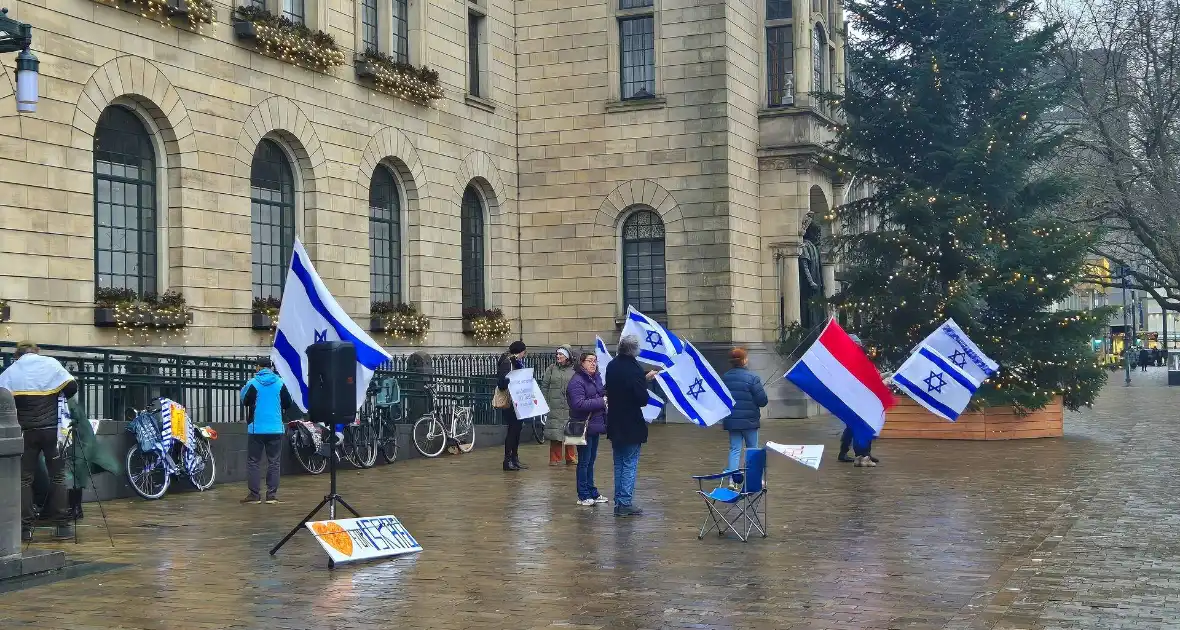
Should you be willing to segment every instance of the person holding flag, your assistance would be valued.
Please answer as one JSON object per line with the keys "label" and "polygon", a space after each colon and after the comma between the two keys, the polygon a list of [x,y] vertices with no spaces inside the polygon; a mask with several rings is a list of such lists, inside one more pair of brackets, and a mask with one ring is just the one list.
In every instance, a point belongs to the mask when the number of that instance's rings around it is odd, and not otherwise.
{"label": "person holding flag", "polygon": [[619,343],[617,353],[605,373],[605,388],[607,401],[607,434],[612,443],[615,478],[615,501],[614,516],[621,517],[642,515],[643,510],[633,506],[633,496],[642,444],[648,439],[648,427],[642,410],[648,403],[648,383],[657,376],[657,371],[645,371],[636,360],[641,348],[639,338],[633,335],[624,335]]}

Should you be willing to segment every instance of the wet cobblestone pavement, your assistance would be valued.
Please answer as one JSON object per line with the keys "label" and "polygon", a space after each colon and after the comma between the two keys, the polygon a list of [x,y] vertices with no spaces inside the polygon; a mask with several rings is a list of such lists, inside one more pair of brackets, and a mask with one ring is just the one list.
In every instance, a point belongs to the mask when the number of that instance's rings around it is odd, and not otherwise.
{"label": "wet cobblestone pavement", "polygon": [[[722,469],[727,448],[722,431],[685,426],[656,427],[642,457],[636,501],[649,511],[640,519],[614,520],[608,506],[576,507],[573,469],[546,467],[547,445],[521,448],[530,469],[514,475],[499,471],[499,448],[479,448],[467,455],[341,473],[341,493],[365,515],[395,513],[426,548],[420,556],[326,570],[324,554],[306,533],[271,558],[266,551],[323,496],[327,477],[284,477],[280,505],[238,505],[242,484],[220,485],[205,494],[175,494],[155,503],[125,500],[105,504],[115,547],[109,544],[95,505],[88,505],[81,544],[37,542],[38,547],[65,549],[73,560],[122,566],[0,594],[0,628],[58,629],[359,628],[944,628],[950,630],[1084,628],[1180,628],[1180,490],[1176,481],[1180,388],[1166,388],[1159,369],[1123,388],[1119,374],[1093,410],[1067,416],[1065,438],[1006,443],[899,441],[878,442],[881,467],[861,470],[834,461],[840,426],[832,420],[769,422],[760,438],[788,443],[823,442],[830,446],[819,474],[771,454],[770,537],[749,542],[695,537],[703,510],[689,475]],[[609,443],[604,440],[599,459],[598,486],[612,488]]]}

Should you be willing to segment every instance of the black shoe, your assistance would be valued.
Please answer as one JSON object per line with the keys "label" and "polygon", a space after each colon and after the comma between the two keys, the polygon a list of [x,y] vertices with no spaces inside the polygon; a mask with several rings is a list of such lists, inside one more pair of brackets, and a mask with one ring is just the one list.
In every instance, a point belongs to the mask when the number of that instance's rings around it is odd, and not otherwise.
{"label": "black shoe", "polygon": [[643,514],[643,509],[628,505],[617,505],[614,509],[614,516],[619,517],[639,516]]}
{"label": "black shoe", "polygon": [[21,534],[21,542],[31,542],[33,539],[33,529],[23,529],[22,527]]}
{"label": "black shoe", "polygon": [[512,460],[513,464],[517,467],[518,470],[524,470],[529,468],[529,466],[521,463],[518,457],[513,457]]}
{"label": "black shoe", "polygon": [[520,469],[512,459],[505,459],[503,463],[503,471],[519,471]]}
{"label": "black shoe", "polygon": [[60,540],[74,538],[74,527],[68,524],[55,526],[53,537]]}
{"label": "black shoe", "polygon": [[855,461],[855,459],[849,456],[845,453],[841,453],[838,457],[838,461],[847,463],[851,463]]}

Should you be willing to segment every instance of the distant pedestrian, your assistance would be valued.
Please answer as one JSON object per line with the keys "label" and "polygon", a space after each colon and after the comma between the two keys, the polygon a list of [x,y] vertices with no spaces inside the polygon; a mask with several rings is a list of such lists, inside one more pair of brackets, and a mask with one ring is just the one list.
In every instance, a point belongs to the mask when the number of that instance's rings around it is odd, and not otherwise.
{"label": "distant pedestrian", "polygon": [[641,448],[648,438],[648,426],[641,411],[648,401],[648,383],[659,373],[653,370],[645,372],[636,359],[639,348],[638,336],[629,335],[620,340],[616,357],[610,363],[605,374],[605,391],[609,402],[607,410],[607,434],[612,443],[615,479],[614,516],[639,516],[643,510],[633,506],[633,497]]}
{"label": "distant pedestrian", "polygon": [[[837,461],[851,463],[858,467],[876,467],[880,460],[871,454],[872,439],[861,445],[854,445],[854,442],[852,430],[846,426],[841,436],[840,449]],[[848,452],[851,447],[856,457],[851,459],[848,455]]]}
{"label": "distant pedestrian", "polygon": [[267,358],[260,358],[255,362],[257,373],[242,389],[240,395],[242,405],[248,409],[247,477],[248,495],[240,502],[255,504],[264,502],[260,490],[260,468],[263,455],[267,458],[266,490],[265,501],[268,505],[278,503],[277,496],[281,470],[282,439],[285,431],[284,412],[293,406],[293,400],[281,379],[271,368],[271,361]]}
{"label": "distant pedestrian", "polygon": [[557,466],[562,463],[564,449],[564,460],[567,465],[577,465],[578,459],[575,445],[564,446],[565,424],[570,418],[570,408],[567,399],[567,389],[574,372],[572,352],[569,346],[563,345],[556,350],[556,362],[545,370],[543,380],[544,384],[543,393],[550,410],[543,437],[550,442],[550,466]]}
{"label": "distant pedestrian", "polygon": [[[726,471],[739,469],[745,449],[758,447],[761,408],[768,406],[768,398],[760,378],[748,369],[748,355],[746,349],[738,347],[731,350],[729,360],[731,367],[724,375],[722,379],[735,400],[735,405],[730,414],[723,421],[723,428],[728,432],[729,442],[729,453]],[[733,483],[738,483],[736,476]]]}
{"label": "distant pedestrian", "polygon": [[600,495],[594,481],[594,470],[601,435],[607,431],[607,400],[603,378],[598,369],[596,355],[592,353],[583,353],[568,386],[568,401],[571,418],[577,420],[587,419],[586,445],[577,447],[577,469],[576,473],[578,504],[584,506],[607,503],[608,499]]}
{"label": "distant pedestrian", "polygon": [[1142,347],[1139,351],[1139,356],[1138,360],[1141,368],[1141,371],[1145,372],[1148,370],[1148,366],[1151,361],[1151,356],[1150,352],[1146,347]]}
{"label": "distant pedestrian", "polygon": [[[507,427],[507,432],[504,447],[504,456],[503,471],[518,471],[529,467],[520,462],[518,452],[522,430],[522,421],[516,417],[515,410],[509,400],[509,407],[500,410],[503,424]],[[527,349],[523,341],[518,340],[511,343],[506,352],[501,355],[497,363],[497,387],[507,392],[509,385],[508,373],[516,369],[522,369],[524,365],[523,360],[526,355]]]}

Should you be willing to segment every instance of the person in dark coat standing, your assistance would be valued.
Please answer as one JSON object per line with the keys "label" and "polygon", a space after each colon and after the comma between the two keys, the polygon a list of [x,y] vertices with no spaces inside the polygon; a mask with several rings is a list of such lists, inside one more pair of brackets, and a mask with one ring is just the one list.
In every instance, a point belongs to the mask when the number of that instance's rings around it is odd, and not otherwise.
{"label": "person in dark coat standing", "polygon": [[576,420],[587,420],[586,445],[577,447],[577,468],[576,472],[578,501],[578,505],[587,506],[609,502],[599,492],[594,483],[594,468],[601,434],[607,431],[606,409],[607,403],[604,384],[597,365],[597,356],[593,353],[583,353],[567,386],[567,394],[570,418]]}
{"label": "person in dark coat standing", "polygon": [[[529,467],[520,462],[518,452],[522,430],[522,420],[516,417],[515,408],[510,404],[508,408],[500,410],[503,423],[507,428],[507,433],[504,445],[504,452],[503,471],[518,471]],[[497,387],[507,391],[509,384],[508,373],[515,369],[522,369],[524,365],[523,360],[526,354],[527,348],[523,341],[518,340],[513,342],[505,353],[500,356],[497,365]]]}
{"label": "person in dark coat standing", "polygon": [[614,516],[639,516],[642,510],[633,506],[633,496],[641,447],[648,437],[648,426],[641,411],[648,401],[647,383],[659,373],[653,370],[645,372],[636,359],[639,347],[638,337],[629,335],[620,340],[617,355],[606,369],[605,388],[608,401],[607,412],[607,434],[612,443],[615,481]]}
{"label": "person in dark coat standing", "polygon": [[1151,363],[1151,353],[1146,347],[1142,347],[1139,351],[1139,364],[1143,372],[1147,372],[1149,363]]}
{"label": "person in dark coat standing", "polygon": [[728,432],[730,448],[726,470],[736,470],[740,465],[745,448],[758,448],[761,408],[768,406],[768,398],[760,378],[748,369],[748,356],[745,348],[734,348],[730,353],[729,361],[732,367],[724,375],[722,380],[731,393],[736,404],[729,415],[723,421],[723,427]]}

